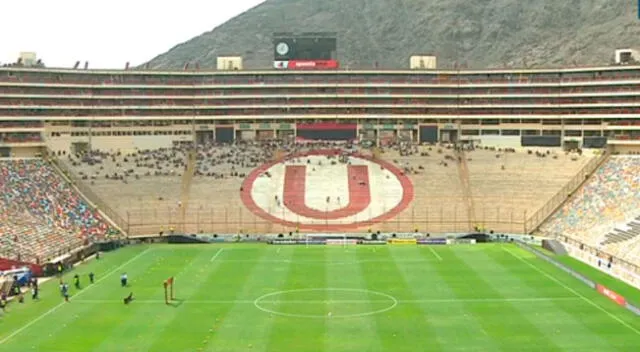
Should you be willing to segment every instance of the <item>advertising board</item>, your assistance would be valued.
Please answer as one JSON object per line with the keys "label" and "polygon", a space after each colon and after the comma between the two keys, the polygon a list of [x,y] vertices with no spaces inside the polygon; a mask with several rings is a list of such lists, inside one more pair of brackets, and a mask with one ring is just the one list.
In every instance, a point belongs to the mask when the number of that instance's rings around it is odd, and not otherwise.
{"label": "advertising board", "polygon": [[278,60],[274,62],[274,68],[278,69],[301,70],[318,70],[339,69],[339,62],[336,60]]}
{"label": "advertising board", "polygon": [[388,242],[389,244],[404,245],[413,245],[417,244],[417,240],[415,239],[401,239],[396,238],[392,239],[389,239]]}
{"label": "advertising board", "polygon": [[336,69],[340,66],[337,60],[337,38],[335,33],[325,32],[312,32],[296,34],[292,33],[273,33],[274,62],[274,68],[285,70],[319,70]]}
{"label": "advertising board", "polygon": [[621,306],[625,306],[626,304],[626,299],[622,296],[615,292],[600,284],[596,284],[596,289],[599,293],[608,298],[616,303]]}
{"label": "advertising board", "polygon": [[421,239],[417,241],[417,244],[422,245],[446,245],[447,243],[447,239],[443,238],[428,238],[426,239]]}

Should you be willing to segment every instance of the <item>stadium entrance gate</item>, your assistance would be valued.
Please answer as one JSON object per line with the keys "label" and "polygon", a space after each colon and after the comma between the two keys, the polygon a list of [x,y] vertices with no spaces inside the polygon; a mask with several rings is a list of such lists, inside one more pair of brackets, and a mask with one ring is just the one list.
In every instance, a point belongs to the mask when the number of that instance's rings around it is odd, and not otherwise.
{"label": "stadium entrance gate", "polygon": [[295,138],[295,131],[292,129],[279,129],[281,130],[277,130],[277,137],[279,140],[290,141],[294,140]]}
{"label": "stadium entrance gate", "polygon": [[420,131],[419,136],[420,140],[419,138],[420,143],[434,143],[438,142],[438,126],[436,125],[431,126],[425,125],[419,127]]}
{"label": "stadium entrance gate", "polygon": [[235,138],[234,129],[233,125],[228,127],[217,127],[215,131],[215,141],[218,143],[233,143]]}
{"label": "stadium entrance gate", "polygon": [[581,141],[578,139],[565,139],[564,142],[563,149],[566,151],[576,150],[580,148]]}
{"label": "stadium entrance gate", "polygon": [[88,142],[73,142],[71,147],[72,153],[77,154],[85,153],[86,152],[90,151],[90,147]]}
{"label": "stadium entrance gate", "polygon": [[445,142],[456,142],[458,139],[458,131],[452,130],[442,130],[441,133],[440,137],[440,141]]}
{"label": "stadium entrance gate", "polygon": [[214,140],[214,135],[213,130],[203,130],[199,131],[196,131],[196,143],[200,145],[212,143]]}

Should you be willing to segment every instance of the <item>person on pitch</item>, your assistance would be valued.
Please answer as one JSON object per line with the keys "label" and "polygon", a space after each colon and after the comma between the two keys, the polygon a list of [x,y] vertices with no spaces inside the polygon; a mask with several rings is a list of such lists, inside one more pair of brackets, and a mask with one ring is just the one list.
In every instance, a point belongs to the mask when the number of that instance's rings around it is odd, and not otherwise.
{"label": "person on pitch", "polygon": [[80,279],[78,274],[75,274],[73,278],[74,280],[74,286],[77,288],[75,289],[80,289]]}
{"label": "person on pitch", "polygon": [[68,284],[64,283],[62,284],[61,285],[62,295],[63,295],[65,302],[69,302],[69,289]]}
{"label": "person on pitch", "polygon": [[131,292],[128,296],[123,299],[125,300],[123,300],[125,305],[126,305],[130,304],[133,300],[134,299],[133,297],[133,293]]}
{"label": "person on pitch", "polygon": [[122,287],[126,287],[127,286],[128,278],[127,274],[125,273],[124,272],[121,276],[121,285]]}
{"label": "person on pitch", "polygon": [[31,289],[32,299],[33,300],[38,300],[39,288],[37,285],[33,285]]}

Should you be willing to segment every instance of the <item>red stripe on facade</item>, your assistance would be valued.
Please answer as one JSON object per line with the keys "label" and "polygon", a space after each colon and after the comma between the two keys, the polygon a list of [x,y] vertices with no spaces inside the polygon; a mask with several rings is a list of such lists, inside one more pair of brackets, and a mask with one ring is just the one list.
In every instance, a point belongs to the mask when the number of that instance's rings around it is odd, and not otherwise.
{"label": "red stripe on facade", "polygon": [[331,123],[313,123],[309,124],[297,124],[296,127],[299,130],[357,130],[357,124],[353,124]]}

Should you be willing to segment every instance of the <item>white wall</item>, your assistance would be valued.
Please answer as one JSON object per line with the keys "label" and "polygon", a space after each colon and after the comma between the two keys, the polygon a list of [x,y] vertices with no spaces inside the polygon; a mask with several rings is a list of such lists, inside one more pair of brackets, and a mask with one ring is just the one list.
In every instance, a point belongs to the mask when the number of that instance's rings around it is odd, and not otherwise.
{"label": "white wall", "polygon": [[521,136],[502,136],[488,135],[484,136],[474,137],[475,138],[479,138],[482,146],[493,147],[497,147],[506,148],[504,147],[513,148],[521,148]]}
{"label": "white wall", "polygon": [[435,56],[411,56],[410,59],[410,68],[419,70],[420,69],[436,69],[437,65],[437,60]]}
{"label": "white wall", "polygon": [[252,130],[242,130],[240,133],[240,139],[244,141],[252,140],[256,139],[256,131]]}
{"label": "white wall", "polygon": [[217,70],[242,70],[243,68],[243,58],[241,57],[217,57]]}
{"label": "white wall", "polygon": [[40,153],[42,148],[38,147],[12,147],[11,149],[11,153],[12,157],[21,158],[26,158],[33,157],[37,154]]}
{"label": "white wall", "polygon": [[[156,135],[148,135],[146,136],[102,136],[92,137],[91,141],[93,150],[114,151],[119,150],[123,152],[129,152],[138,149],[154,149],[171,147],[174,141],[188,141],[192,140],[192,135],[174,135],[170,136]],[[88,137],[84,136],[79,137],[63,136],[61,137],[51,137],[47,139],[47,144],[49,148],[55,152],[60,151],[71,152],[71,147],[72,143],[89,141]]]}

